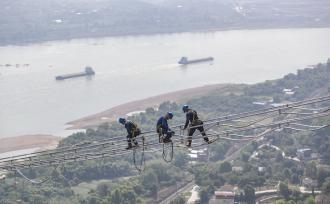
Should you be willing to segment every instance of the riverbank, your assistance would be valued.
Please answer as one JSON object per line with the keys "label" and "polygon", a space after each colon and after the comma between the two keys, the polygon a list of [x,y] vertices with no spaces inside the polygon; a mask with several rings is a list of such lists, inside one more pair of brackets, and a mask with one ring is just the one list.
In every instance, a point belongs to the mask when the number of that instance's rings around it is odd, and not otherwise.
{"label": "riverbank", "polygon": [[39,134],[41,135],[26,135],[14,137],[0,139],[0,154],[2,153],[16,151],[31,149],[41,150],[42,149],[51,149],[56,148],[60,140],[60,137],[58,137],[50,135],[43,135]]}
{"label": "riverbank", "polygon": [[41,38],[22,41],[6,42],[0,42],[0,47],[13,46],[26,46],[38,44],[43,44],[60,42],[64,42],[78,40],[88,40],[92,39],[101,40],[109,38],[122,38],[139,37],[150,36],[167,35],[182,34],[191,33],[195,34],[206,33],[210,33],[230,31],[251,30],[266,30],[297,29],[322,29],[330,28],[330,25],[326,24],[327,25],[281,25],[273,26],[275,25],[255,26],[247,26],[243,25],[241,26],[233,26],[220,28],[218,27],[202,29],[173,30],[173,31],[169,30],[161,31],[151,31],[147,32],[140,30],[134,32],[124,33],[117,33],[93,35],[69,36],[64,37],[66,38],[59,38],[54,36],[53,38],[47,38],[43,39]]}
{"label": "riverbank", "polygon": [[187,89],[160,95],[151,97],[144,99],[131,102],[114,107],[102,112],[89,116],[73,121],[72,121],[67,124],[72,126],[67,129],[81,129],[94,128],[103,123],[107,122],[111,122],[115,120],[119,117],[130,115],[133,113],[138,113],[150,107],[156,107],[165,101],[178,102],[178,103],[186,101],[193,98],[201,97],[210,93],[211,92],[216,92],[220,91],[224,93],[225,92],[234,87],[242,86],[243,85],[221,84],[217,84],[211,85]]}

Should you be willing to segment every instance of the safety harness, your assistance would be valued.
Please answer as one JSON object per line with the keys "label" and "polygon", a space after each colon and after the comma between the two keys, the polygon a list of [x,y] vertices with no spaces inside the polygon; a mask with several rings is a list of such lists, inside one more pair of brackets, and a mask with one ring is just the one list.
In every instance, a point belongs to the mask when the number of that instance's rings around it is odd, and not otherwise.
{"label": "safety harness", "polygon": [[196,111],[191,109],[190,111],[189,109],[189,113],[192,113],[192,117],[193,115],[191,123],[192,126],[197,125],[199,125],[201,122],[198,117],[198,115]]}
{"label": "safety harness", "polygon": [[138,128],[137,124],[131,121],[129,122],[131,122],[133,127],[132,130],[131,135],[132,133],[133,138],[141,134],[141,132],[140,128]]}

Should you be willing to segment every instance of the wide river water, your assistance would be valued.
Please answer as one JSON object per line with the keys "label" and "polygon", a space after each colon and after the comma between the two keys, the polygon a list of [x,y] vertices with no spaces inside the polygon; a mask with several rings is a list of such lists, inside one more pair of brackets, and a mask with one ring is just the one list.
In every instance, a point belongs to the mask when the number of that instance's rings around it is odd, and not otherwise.
{"label": "wide river water", "polygon": [[[330,27],[320,29],[296,29],[250,30],[224,31],[200,33],[189,33],[128,37],[115,37],[96,39],[85,39],[50,42],[20,46],[8,46],[0,47],[0,138],[29,134],[51,134],[63,136],[69,133],[65,131],[65,123],[112,107],[127,102],[173,91],[215,83],[254,83],[281,77],[286,74],[319,62],[325,62],[330,55]],[[54,77],[58,75],[83,71],[86,65],[92,66],[96,73],[95,77],[89,78],[84,77],[60,81],[56,81]],[[212,56],[216,59],[212,64],[204,63],[180,67],[177,62],[181,56],[196,58]],[[12,64],[12,67],[5,67],[4,64]],[[16,67],[16,65],[29,64],[29,66],[22,66]]]}

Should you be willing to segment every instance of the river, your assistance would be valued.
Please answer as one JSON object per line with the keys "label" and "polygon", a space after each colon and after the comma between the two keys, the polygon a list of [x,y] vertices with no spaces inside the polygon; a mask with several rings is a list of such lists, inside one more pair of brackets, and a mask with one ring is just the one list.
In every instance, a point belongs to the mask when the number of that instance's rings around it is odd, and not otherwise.
{"label": "river", "polygon": [[[198,33],[188,33],[142,36],[134,36],[49,42],[19,46],[5,46],[0,48],[0,137],[9,137],[28,134],[51,134],[63,136],[70,133],[64,131],[66,122],[102,111],[111,107],[127,102],[173,91],[210,84],[221,83],[254,83],[281,77],[286,74],[319,62],[325,62],[330,55],[330,28],[318,29],[293,29],[241,30]],[[97,74],[91,78],[78,78],[61,81],[54,80],[56,75],[78,72],[82,71],[86,65],[92,66]],[[212,56],[216,60],[212,63],[203,63],[181,67],[176,62],[183,56],[196,58]],[[12,67],[5,67],[4,64],[12,64]]]}

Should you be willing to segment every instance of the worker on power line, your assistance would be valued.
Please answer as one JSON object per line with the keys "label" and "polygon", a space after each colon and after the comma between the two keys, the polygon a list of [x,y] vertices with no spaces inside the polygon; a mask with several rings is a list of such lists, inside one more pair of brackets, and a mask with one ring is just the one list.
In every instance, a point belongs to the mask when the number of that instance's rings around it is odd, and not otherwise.
{"label": "worker on power line", "polygon": [[132,141],[134,144],[136,148],[138,145],[138,141],[137,143],[136,137],[141,134],[141,131],[135,123],[129,120],[127,120],[124,118],[120,118],[119,117],[118,122],[125,126],[128,135],[127,136],[128,147],[125,149],[129,149],[133,148]]}
{"label": "worker on power line", "polygon": [[206,135],[203,125],[203,121],[200,120],[196,111],[192,109],[190,109],[188,105],[184,105],[182,109],[185,114],[186,112],[186,120],[185,125],[183,129],[187,129],[188,125],[189,126],[188,131],[188,140],[187,147],[191,147],[192,139],[192,137],[195,131],[198,130],[199,130],[204,139],[205,142],[209,143],[209,139]]}
{"label": "worker on power line", "polygon": [[168,125],[168,120],[173,118],[173,114],[172,112],[168,112],[165,116],[160,117],[157,122],[157,127],[156,125],[157,132],[159,135],[159,141],[160,143],[164,142],[165,143],[172,142],[171,137],[175,134],[174,131],[171,130]]}

